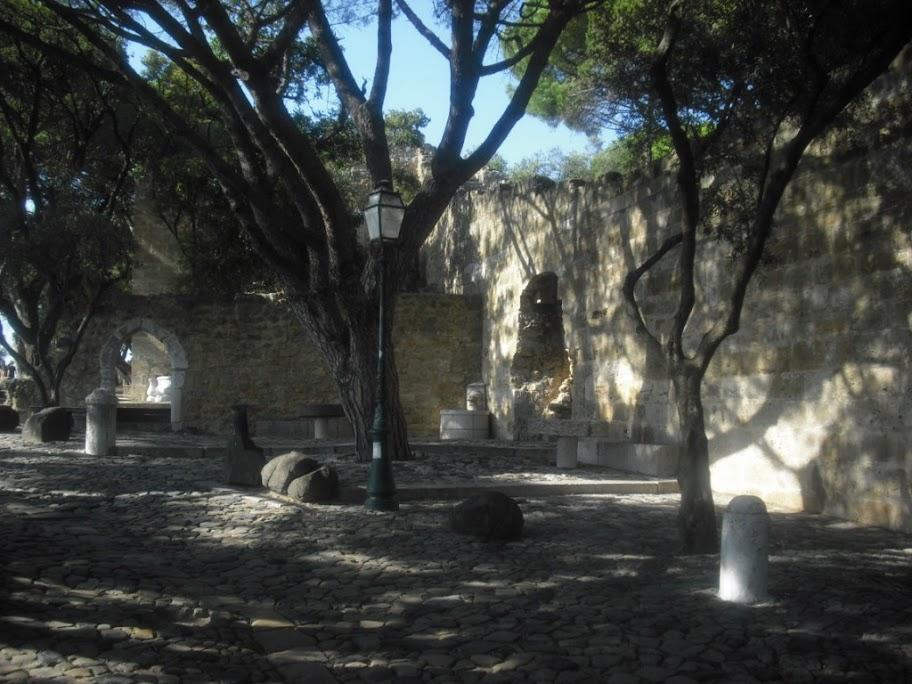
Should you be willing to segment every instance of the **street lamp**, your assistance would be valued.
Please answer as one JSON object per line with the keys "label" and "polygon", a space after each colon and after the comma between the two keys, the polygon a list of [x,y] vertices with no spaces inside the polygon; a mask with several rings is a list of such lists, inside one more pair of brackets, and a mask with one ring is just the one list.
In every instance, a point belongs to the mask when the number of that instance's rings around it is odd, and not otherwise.
{"label": "street lamp", "polygon": [[385,347],[384,288],[385,261],[384,254],[385,245],[397,243],[405,211],[401,197],[393,189],[390,181],[382,180],[370,195],[364,214],[371,243],[377,247],[377,286],[379,294],[378,339],[378,354],[375,393],[375,411],[370,435],[372,442],[372,457],[367,488],[366,507],[371,510],[386,511],[398,511],[399,505],[396,496],[391,463],[386,447],[387,428],[386,423]]}

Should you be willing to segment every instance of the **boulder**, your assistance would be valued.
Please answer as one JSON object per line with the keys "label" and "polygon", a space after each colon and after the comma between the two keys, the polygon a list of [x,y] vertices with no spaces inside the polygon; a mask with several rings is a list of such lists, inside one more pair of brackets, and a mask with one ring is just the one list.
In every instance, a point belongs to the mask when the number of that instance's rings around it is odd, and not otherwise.
{"label": "boulder", "polygon": [[19,413],[9,406],[0,405],[0,432],[13,432],[19,425]]}
{"label": "boulder", "polygon": [[306,475],[293,480],[288,487],[287,493],[290,497],[307,502],[323,502],[336,499],[339,495],[339,480],[336,470],[331,466],[325,465]]}
{"label": "boulder", "polygon": [[480,537],[486,540],[513,540],[521,537],[524,520],[520,507],[512,498],[500,492],[485,492],[470,497],[456,506],[450,513],[450,524],[452,529],[461,534],[468,534]]}
{"label": "boulder", "polygon": [[320,463],[298,451],[292,451],[280,455],[267,462],[263,467],[261,473],[261,483],[266,487],[281,494],[287,494],[289,484],[294,480],[320,468]]}
{"label": "boulder", "polygon": [[266,463],[266,459],[261,449],[245,449],[227,448],[226,453],[226,479],[228,484],[254,487],[262,485],[261,472]]}
{"label": "boulder", "polygon": [[43,443],[53,441],[65,441],[69,439],[73,425],[73,419],[71,413],[63,407],[49,407],[41,410],[31,415],[24,424],[22,431],[22,440],[27,443]]}

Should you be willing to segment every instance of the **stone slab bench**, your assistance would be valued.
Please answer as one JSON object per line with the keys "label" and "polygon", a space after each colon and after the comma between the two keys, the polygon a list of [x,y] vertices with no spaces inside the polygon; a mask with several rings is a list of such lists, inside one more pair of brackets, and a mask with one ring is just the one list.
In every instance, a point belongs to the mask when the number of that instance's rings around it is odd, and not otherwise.
{"label": "stone slab bench", "polygon": [[331,439],[348,438],[352,436],[352,431],[341,405],[337,404],[307,404],[300,407],[298,411],[298,417],[291,419],[257,419],[256,424],[256,434],[307,439]]}
{"label": "stone slab bench", "polygon": [[659,435],[649,426],[638,426],[632,430],[626,422],[571,419],[550,419],[538,418],[529,420],[527,426],[529,435],[553,437],[597,437],[614,441],[626,441],[640,443],[664,443],[663,435]]}
{"label": "stone slab bench", "polygon": [[617,422],[564,419],[537,419],[529,421],[528,429],[531,434],[557,438],[557,466],[571,468],[580,463],[609,467],[621,471],[660,477],[675,477],[678,469],[678,445],[657,443],[651,439],[652,433],[645,430],[634,437],[630,435],[626,424]]}
{"label": "stone slab bench", "polygon": [[675,444],[653,444],[630,442],[620,442],[591,437],[579,439],[577,447],[577,457],[580,463],[608,467],[620,471],[665,478],[676,477],[678,469],[679,447]]}
{"label": "stone slab bench", "polygon": [[170,427],[171,415],[171,411],[170,404],[164,404],[157,406],[140,406],[118,405],[117,410],[117,422],[152,423],[162,422],[167,423]]}

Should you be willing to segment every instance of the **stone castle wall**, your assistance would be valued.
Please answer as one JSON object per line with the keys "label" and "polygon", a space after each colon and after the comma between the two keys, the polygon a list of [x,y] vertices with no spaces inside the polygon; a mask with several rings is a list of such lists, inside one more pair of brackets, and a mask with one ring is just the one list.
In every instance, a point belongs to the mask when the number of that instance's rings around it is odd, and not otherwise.
{"label": "stone castle wall", "polygon": [[[176,295],[123,295],[105,303],[95,317],[70,368],[63,391],[63,405],[79,406],[100,381],[99,355],[102,347],[117,327],[129,319],[146,319],[177,337],[189,361],[183,391],[183,426],[218,432],[230,431],[230,405],[242,402],[251,404],[251,419],[292,419],[298,417],[303,403],[338,403],[338,393],[321,357],[285,304],[252,295],[230,303],[208,302]],[[394,335],[404,408],[411,436],[437,436],[440,409],[464,406],[465,386],[481,377],[481,299],[435,294],[403,295],[397,304]],[[141,366],[133,371],[146,377],[153,371],[146,366],[149,355],[143,352],[136,356]]]}
{"label": "stone castle wall", "polygon": [[[703,391],[715,489],[727,493],[754,493],[781,505],[824,512],[912,531],[912,373],[909,369],[912,352],[912,145],[902,140],[853,156],[808,156],[784,199],[769,252],[748,291],[740,333],[726,341],[710,367]],[[422,258],[428,281],[446,292],[484,294],[483,371],[498,436],[508,439],[519,432],[510,373],[518,343],[520,298],[535,275],[551,271],[558,275],[565,337],[573,372],[572,415],[575,419],[613,422],[634,439],[650,442],[674,441],[677,427],[668,383],[659,360],[649,358],[624,309],[620,288],[627,271],[646,258],[675,225],[678,208],[672,179],[660,176],[621,187],[608,183],[533,188],[505,186],[460,193],[431,237]],[[699,247],[698,298],[711,304],[697,309],[686,334],[691,345],[702,334],[718,294],[727,290],[730,257],[718,243],[702,242]],[[669,259],[640,286],[639,299],[654,326],[670,319],[675,306],[674,259]]]}

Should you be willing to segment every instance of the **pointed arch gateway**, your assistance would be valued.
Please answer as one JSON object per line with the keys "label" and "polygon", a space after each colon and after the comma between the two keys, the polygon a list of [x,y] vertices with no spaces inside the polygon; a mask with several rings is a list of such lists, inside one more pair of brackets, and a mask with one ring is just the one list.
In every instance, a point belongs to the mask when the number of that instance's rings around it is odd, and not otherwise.
{"label": "pointed arch gateway", "polygon": [[169,359],[171,372],[171,391],[170,406],[172,431],[182,430],[182,395],[188,364],[187,355],[177,336],[172,332],[146,318],[135,318],[127,321],[116,328],[102,346],[99,357],[101,378],[101,387],[114,393],[116,386],[116,361],[122,347],[135,333],[144,332],[158,339],[164,346]]}

